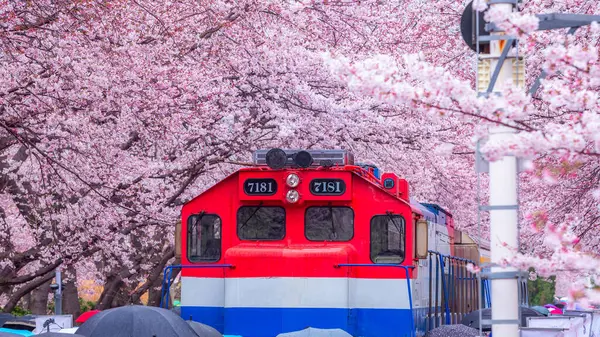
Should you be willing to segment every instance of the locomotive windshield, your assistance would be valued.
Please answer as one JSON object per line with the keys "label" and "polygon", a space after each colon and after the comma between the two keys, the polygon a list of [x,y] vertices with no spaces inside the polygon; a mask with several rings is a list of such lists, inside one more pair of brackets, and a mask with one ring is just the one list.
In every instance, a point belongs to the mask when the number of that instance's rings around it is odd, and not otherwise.
{"label": "locomotive windshield", "polygon": [[307,239],[313,241],[347,241],[351,240],[354,234],[354,211],[349,207],[338,207],[327,206],[323,207],[307,207],[305,214],[305,234]]}
{"label": "locomotive windshield", "polygon": [[237,231],[238,237],[242,240],[280,240],[284,238],[285,234],[285,209],[282,207],[268,207],[267,206],[243,206],[238,209],[237,216]]}

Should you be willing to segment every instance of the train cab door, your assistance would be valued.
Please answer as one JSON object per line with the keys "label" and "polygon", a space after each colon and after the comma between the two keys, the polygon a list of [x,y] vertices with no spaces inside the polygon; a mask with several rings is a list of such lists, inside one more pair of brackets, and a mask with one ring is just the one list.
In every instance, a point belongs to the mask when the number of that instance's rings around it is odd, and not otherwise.
{"label": "train cab door", "polygon": [[415,323],[416,335],[421,336],[425,334],[424,328],[426,311],[423,309],[426,309],[426,302],[423,297],[425,293],[423,287],[425,283],[423,278],[425,275],[423,261],[417,260],[415,262],[415,267],[418,271],[417,272],[417,277],[414,279],[412,288],[413,314],[413,318]]}
{"label": "train cab door", "polygon": [[412,289],[413,311],[414,323],[415,321],[416,336],[423,336],[427,331],[427,323],[429,312],[429,288],[431,277],[428,251],[432,249],[431,244],[435,244],[435,226],[429,221],[423,219],[421,223],[417,223],[414,233],[413,258],[415,268],[417,271],[417,276],[414,280]]}

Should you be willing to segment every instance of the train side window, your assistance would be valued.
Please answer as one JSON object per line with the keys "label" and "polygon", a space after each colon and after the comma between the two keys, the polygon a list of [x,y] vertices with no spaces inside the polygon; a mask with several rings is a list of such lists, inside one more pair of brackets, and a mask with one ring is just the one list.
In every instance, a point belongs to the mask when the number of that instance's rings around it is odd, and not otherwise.
{"label": "train side window", "polygon": [[354,213],[351,207],[336,207],[323,206],[319,207],[308,207],[305,212],[305,235],[308,240],[313,241],[348,241],[352,239],[354,235]]}
{"label": "train side window", "polygon": [[371,218],[370,239],[370,258],[373,263],[403,263],[405,256],[405,222],[404,218],[398,215],[378,215]]}
{"label": "train side window", "polygon": [[237,233],[240,240],[282,240],[285,236],[285,209],[281,207],[251,206],[243,206],[238,209],[237,216]]}
{"label": "train side window", "polygon": [[194,262],[215,262],[219,260],[221,256],[221,220],[219,216],[214,214],[199,214],[189,216],[187,220],[187,256],[189,261]]}

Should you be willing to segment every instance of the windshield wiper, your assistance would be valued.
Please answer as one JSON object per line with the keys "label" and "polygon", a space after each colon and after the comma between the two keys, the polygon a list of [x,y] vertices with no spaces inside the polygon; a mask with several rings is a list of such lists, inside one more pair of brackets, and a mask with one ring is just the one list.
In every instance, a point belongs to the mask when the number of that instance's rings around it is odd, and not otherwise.
{"label": "windshield wiper", "polygon": [[[201,221],[203,217],[206,213],[205,211],[202,211],[199,213],[195,215],[199,217],[198,218],[193,225],[197,227],[200,222]],[[193,213],[192,215],[194,215]]]}
{"label": "windshield wiper", "polygon": [[[400,236],[400,240],[403,241],[404,239],[404,233],[400,225],[396,222],[394,217],[392,215],[393,213],[388,211],[386,214],[390,220],[397,230]],[[403,249],[394,249],[390,250],[388,246],[387,249],[383,252],[382,253],[394,254],[395,255],[397,254],[403,256],[404,254]]]}
{"label": "windshield wiper", "polygon": [[254,211],[245,221],[240,227],[240,230],[251,220],[262,206],[263,202],[261,201]]}
{"label": "windshield wiper", "polygon": [[402,233],[401,227],[397,224],[393,216],[391,215],[394,214],[388,211],[386,214],[390,220],[396,228],[398,230],[399,234],[403,234]]}
{"label": "windshield wiper", "polygon": [[203,217],[206,213],[205,211],[202,211],[196,215],[197,219],[194,223],[192,227],[195,232],[193,236],[188,240],[188,245],[192,242],[189,242],[194,240],[196,241],[192,246],[197,253],[197,246],[198,234],[202,235],[201,232],[201,228],[199,232],[199,227],[197,226],[201,225],[201,221]]}
{"label": "windshield wiper", "polygon": [[329,203],[329,207],[331,219],[332,234],[333,238],[331,239],[336,239],[337,234],[336,233],[334,221],[333,214],[333,210],[332,205],[333,204]]}

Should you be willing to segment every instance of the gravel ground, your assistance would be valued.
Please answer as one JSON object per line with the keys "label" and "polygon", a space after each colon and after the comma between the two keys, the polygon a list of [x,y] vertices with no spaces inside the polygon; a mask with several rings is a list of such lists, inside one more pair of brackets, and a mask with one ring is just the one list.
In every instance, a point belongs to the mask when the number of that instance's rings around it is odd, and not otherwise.
{"label": "gravel ground", "polygon": [[479,336],[479,330],[460,324],[450,325],[443,326],[433,329],[426,334],[425,337],[475,337]]}

